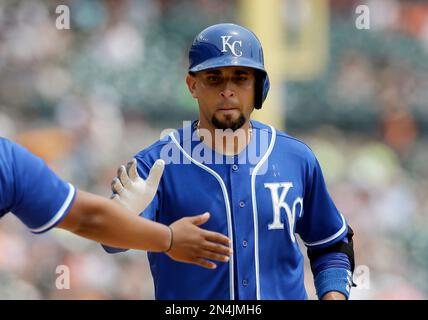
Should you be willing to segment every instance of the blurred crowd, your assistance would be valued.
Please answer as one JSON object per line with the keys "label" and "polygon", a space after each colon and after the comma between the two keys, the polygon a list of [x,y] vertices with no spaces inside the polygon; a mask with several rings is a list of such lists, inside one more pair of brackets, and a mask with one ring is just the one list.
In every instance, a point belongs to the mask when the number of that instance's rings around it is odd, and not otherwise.
{"label": "blurred crowd", "polygon": [[[110,183],[119,165],[129,160],[133,155],[159,138],[162,130],[181,126],[183,120],[196,119],[197,109],[183,82],[187,66],[187,51],[195,34],[210,24],[227,21],[239,22],[236,1],[207,0],[189,1],[152,0],[32,1],[2,0],[0,8],[0,134],[19,142],[43,158],[62,177],[82,189],[106,196],[110,194]],[[329,0],[329,60],[324,70],[317,77],[303,81],[290,80],[284,83],[286,117],[284,123],[288,133],[302,139],[313,149],[321,163],[332,197],[355,231],[356,272],[354,281],[361,285],[352,292],[352,299],[427,299],[428,293],[428,90],[428,1],[371,0],[364,3],[370,7],[370,30],[356,30],[355,23],[357,1]],[[115,255],[107,255],[99,245],[57,229],[40,236],[33,235],[11,214],[0,221],[0,299],[20,298],[39,299],[153,299],[153,286],[145,253],[133,251]],[[66,3],[71,9],[71,30],[55,29],[56,6]],[[57,265],[69,266],[70,290],[57,290]],[[306,281],[310,299],[315,298],[311,272],[307,264]]]}

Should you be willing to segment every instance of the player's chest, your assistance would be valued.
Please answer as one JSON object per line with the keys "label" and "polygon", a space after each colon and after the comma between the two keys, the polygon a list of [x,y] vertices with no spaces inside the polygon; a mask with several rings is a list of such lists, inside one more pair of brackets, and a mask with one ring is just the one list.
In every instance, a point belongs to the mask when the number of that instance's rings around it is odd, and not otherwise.
{"label": "player's chest", "polygon": [[189,214],[196,214],[208,211],[212,213],[228,210],[232,213],[244,216],[256,208],[261,219],[272,220],[276,213],[282,210],[288,215],[298,215],[300,209],[299,204],[304,196],[304,174],[300,168],[291,168],[274,161],[270,161],[255,173],[255,165],[236,164],[207,167],[209,170],[192,165],[184,166],[164,177],[167,181],[168,189],[165,195],[168,212],[173,213],[178,216]]}

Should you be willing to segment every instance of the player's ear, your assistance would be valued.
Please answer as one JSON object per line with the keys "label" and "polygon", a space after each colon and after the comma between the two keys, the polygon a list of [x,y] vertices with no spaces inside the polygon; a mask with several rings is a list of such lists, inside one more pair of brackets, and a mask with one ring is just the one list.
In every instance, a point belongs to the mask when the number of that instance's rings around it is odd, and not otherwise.
{"label": "player's ear", "polygon": [[195,75],[189,73],[186,77],[186,83],[188,87],[190,94],[191,92],[192,97],[196,99],[197,98],[196,89],[196,79]]}

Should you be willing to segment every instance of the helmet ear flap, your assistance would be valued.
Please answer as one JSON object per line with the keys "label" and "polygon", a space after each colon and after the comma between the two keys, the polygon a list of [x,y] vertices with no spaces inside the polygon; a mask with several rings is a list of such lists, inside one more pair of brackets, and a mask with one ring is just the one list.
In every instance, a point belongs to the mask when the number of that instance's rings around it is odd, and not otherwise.
{"label": "helmet ear flap", "polygon": [[262,108],[262,105],[264,101],[265,90],[265,86],[266,78],[267,76],[265,72],[258,70],[256,70],[255,79],[255,88],[254,103],[254,107],[258,110]]}
{"label": "helmet ear flap", "polygon": [[255,85],[254,104],[255,109],[259,110],[262,106],[262,97],[263,83],[262,78],[260,75],[256,77]]}

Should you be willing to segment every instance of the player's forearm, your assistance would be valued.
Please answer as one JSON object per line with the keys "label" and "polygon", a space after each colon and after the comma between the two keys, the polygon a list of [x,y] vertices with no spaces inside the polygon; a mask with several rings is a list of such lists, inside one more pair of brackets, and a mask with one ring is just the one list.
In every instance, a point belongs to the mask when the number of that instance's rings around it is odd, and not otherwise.
{"label": "player's forearm", "polygon": [[346,299],[349,297],[352,284],[352,275],[349,257],[345,254],[340,252],[329,252],[320,255],[316,258],[311,258],[311,268],[314,275],[314,282],[318,297],[323,300],[340,300],[344,298]]}
{"label": "player's forearm", "polygon": [[167,226],[145,219],[141,218],[133,213],[112,201],[83,191],[78,191],[75,202],[71,210],[59,227],[70,231],[76,234],[84,237],[113,247],[117,247],[157,252],[164,251],[169,247],[170,241],[170,232]]}

